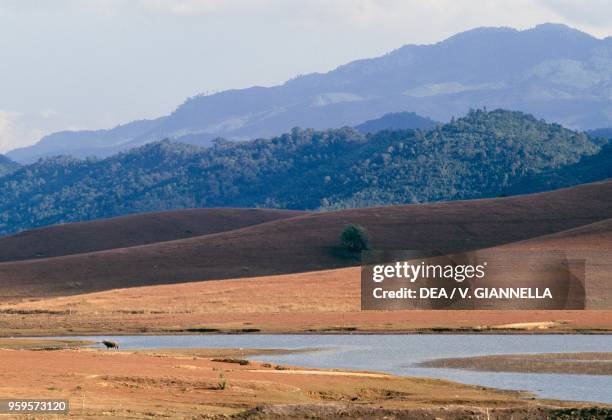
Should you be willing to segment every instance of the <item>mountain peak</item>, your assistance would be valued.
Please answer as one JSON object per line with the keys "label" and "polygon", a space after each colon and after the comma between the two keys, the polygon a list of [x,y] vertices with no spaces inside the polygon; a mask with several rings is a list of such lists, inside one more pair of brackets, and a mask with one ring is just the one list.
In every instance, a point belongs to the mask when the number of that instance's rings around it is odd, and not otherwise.
{"label": "mountain peak", "polygon": [[516,29],[508,27],[490,27],[485,26],[481,27],[478,27],[460,32],[445,39],[435,44],[442,44],[459,40],[470,39],[502,34],[515,34],[521,31]]}
{"label": "mountain peak", "polygon": [[589,34],[580,30],[561,23],[542,23],[544,24],[539,24],[532,28],[521,32],[527,32],[545,34],[550,34],[556,36],[571,36],[583,38],[588,39],[597,39]]}
{"label": "mountain peak", "polygon": [[597,39],[589,34],[561,23],[547,23],[539,24],[534,27],[522,30],[509,27],[478,27],[461,32],[439,42],[435,45],[451,43],[458,41],[463,41],[488,38],[486,41],[491,42],[490,37],[503,36],[526,35],[544,35],[562,38],[573,37],[577,38],[592,39]]}

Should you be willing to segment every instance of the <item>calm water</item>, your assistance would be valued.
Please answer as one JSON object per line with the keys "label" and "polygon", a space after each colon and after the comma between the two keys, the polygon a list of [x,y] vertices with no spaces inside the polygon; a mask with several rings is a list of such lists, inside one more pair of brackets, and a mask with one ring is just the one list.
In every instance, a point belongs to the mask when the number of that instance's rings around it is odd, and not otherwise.
{"label": "calm water", "polygon": [[406,335],[227,335],[74,337],[92,340],[110,339],[119,343],[122,349],[222,347],[233,348],[275,348],[294,349],[307,347],[324,349],[322,351],[285,355],[263,356],[252,356],[253,359],[282,364],[290,364],[308,367],[339,368],[380,371],[401,375],[434,377],[498,388],[530,391],[543,398],[612,403],[612,376],[553,374],[479,372],[463,370],[414,367],[416,363],[426,360],[439,358],[498,354],[527,353],[595,352],[612,351],[612,335]]}

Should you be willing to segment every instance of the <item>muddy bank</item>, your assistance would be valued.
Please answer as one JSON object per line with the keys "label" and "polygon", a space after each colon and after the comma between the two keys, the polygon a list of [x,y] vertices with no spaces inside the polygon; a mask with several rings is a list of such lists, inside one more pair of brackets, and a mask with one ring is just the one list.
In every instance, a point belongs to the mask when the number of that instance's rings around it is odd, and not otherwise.
{"label": "muddy bank", "polygon": [[63,349],[78,348],[95,344],[95,341],[79,340],[46,339],[28,338],[0,338],[0,349],[8,349],[21,350],[25,349],[32,350],[58,350]]}
{"label": "muddy bank", "polygon": [[360,419],[411,420],[436,420],[440,419],[451,420],[506,420],[510,419],[519,420],[532,420],[536,419],[548,420],[552,419],[565,420],[582,420],[586,419],[597,420],[610,419],[611,410],[604,408],[580,408],[574,409],[543,407],[483,408],[469,408],[458,406],[452,406],[433,408],[389,409],[370,407],[362,407],[347,405],[331,404],[327,405],[298,405],[262,406],[230,417],[234,419],[268,419],[272,420],[291,419],[328,419],[332,420],[349,418]]}
{"label": "muddy bank", "polygon": [[544,373],[575,374],[600,375],[612,375],[612,352],[594,352],[590,353],[567,353],[533,354],[496,355],[459,358],[449,358],[432,360],[421,363],[417,366],[423,367],[463,369],[482,371],[501,372]]}

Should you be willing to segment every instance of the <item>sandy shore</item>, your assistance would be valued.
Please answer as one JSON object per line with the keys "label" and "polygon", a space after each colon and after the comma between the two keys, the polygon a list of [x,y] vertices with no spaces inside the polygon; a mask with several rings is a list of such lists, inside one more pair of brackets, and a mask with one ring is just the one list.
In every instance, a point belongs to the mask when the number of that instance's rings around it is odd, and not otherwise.
{"label": "sandy shore", "polygon": [[520,392],[503,391],[433,379],[399,377],[375,372],[297,368],[245,360],[243,356],[263,351],[243,349],[204,349],[144,352],[82,349],[48,351],[0,350],[0,371],[3,379],[0,383],[0,395],[18,398],[67,398],[71,405],[71,416],[77,418],[98,418],[112,416],[123,418],[228,418],[302,418],[309,415],[315,418],[337,418],[344,416],[367,418],[429,418],[442,417],[447,419],[480,418],[547,418],[557,413],[569,413],[568,418],[576,418],[589,414],[602,419],[612,413],[611,406],[537,400]]}
{"label": "sandy shore", "polygon": [[479,356],[463,358],[454,358],[438,359],[420,363],[422,367],[450,368],[497,372],[553,373],[574,374],[603,375],[612,376],[612,352],[586,352],[584,353],[524,354]]}

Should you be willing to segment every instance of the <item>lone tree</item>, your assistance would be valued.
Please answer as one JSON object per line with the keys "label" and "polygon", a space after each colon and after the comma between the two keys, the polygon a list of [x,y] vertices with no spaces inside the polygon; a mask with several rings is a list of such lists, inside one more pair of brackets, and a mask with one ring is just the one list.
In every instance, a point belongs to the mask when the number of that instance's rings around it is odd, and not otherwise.
{"label": "lone tree", "polygon": [[357,225],[347,225],[342,232],[341,237],[342,244],[351,252],[360,252],[368,249],[368,234],[365,228],[361,226]]}

